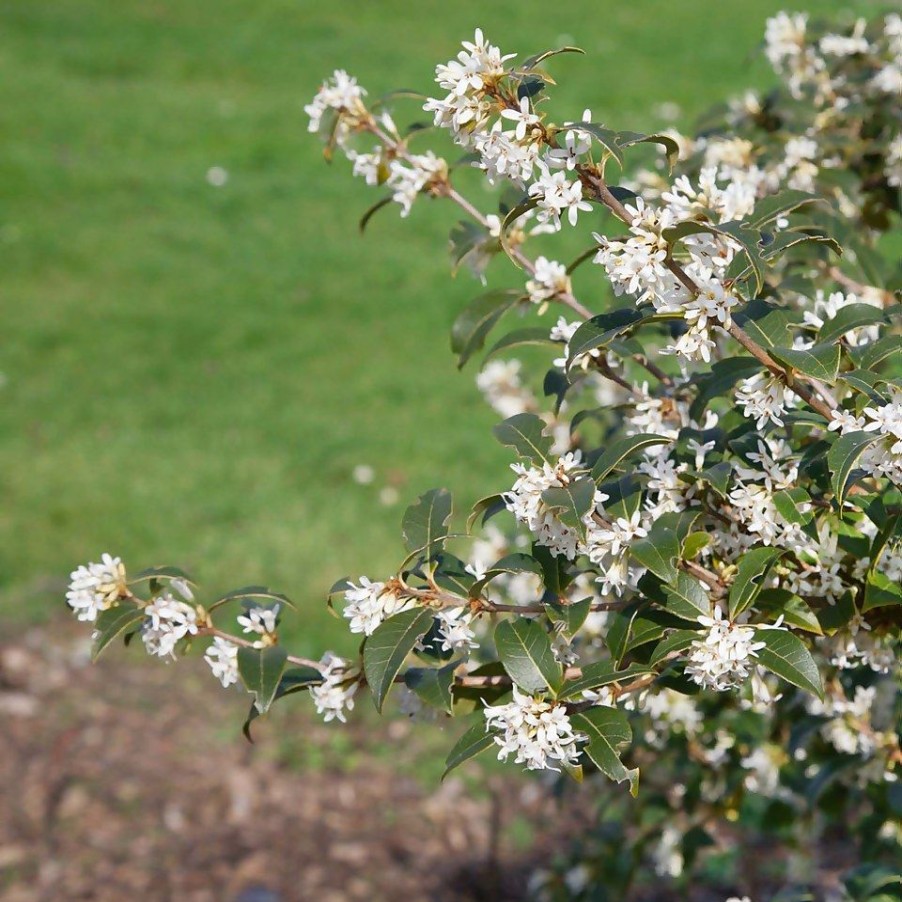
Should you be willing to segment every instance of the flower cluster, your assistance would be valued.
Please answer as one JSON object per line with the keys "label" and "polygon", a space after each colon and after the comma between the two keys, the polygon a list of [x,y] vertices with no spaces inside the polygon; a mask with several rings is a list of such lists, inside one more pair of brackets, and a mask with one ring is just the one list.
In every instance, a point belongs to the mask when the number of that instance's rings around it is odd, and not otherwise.
{"label": "flower cluster", "polygon": [[327,723],[335,719],[343,723],[346,722],[345,712],[354,709],[354,696],[359,682],[349,673],[350,663],[328,651],[319,662],[322,682],[311,687],[310,691],[317,713],[321,715]]}
{"label": "flower cluster", "polygon": [[506,760],[511,754],[515,754],[515,763],[524,764],[529,770],[546,769],[559,770],[555,763],[567,766],[575,765],[579,756],[578,743],[581,737],[574,730],[565,708],[521,692],[514,686],[513,701],[504,705],[489,706],[485,708],[486,729],[495,733],[493,740],[499,749],[498,760]]}
{"label": "flower cluster", "polygon": [[343,614],[349,621],[349,628],[352,633],[362,633],[367,636],[372,634],[384,620],[391,616],[414,606],[416,601],[404,594],[403,587],[396,579],[385,582],[373,582],[361,575],[358,586],[349,582],[349,588],[343,593],[346,603]]}
{"label": "flower cluster", "polygon": [[756,664],[757,651],[765,646],[764,642],[756,641],[755,629],[724,618],[721,606],[715,606],[712,617],[700,616],[697,621],[708,629],[703,638],[694,640],[690,648],[686,674],[699,685],[720,692],[742,685],[749,677]]}
{"label": "flower cluster", "polygon": [[127,595],[126,571],[120,558],[104,553],[99,563],[90,563],[80,566],[70,574],[70,582],[66,597],[67,603],[81,621],[95,621],[99,613],[115,605],[118,600]]}

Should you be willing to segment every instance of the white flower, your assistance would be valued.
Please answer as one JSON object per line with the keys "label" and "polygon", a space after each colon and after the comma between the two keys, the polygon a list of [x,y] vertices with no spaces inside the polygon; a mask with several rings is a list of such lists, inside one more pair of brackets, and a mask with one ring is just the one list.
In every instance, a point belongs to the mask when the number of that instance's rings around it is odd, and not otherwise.
{"label": "white flower", "polygon": [[479,646],[475,639],[475,634],[471,627],[472,615],[464,607],[447,608],[438,611],[436,618],[438,622],[438,636],[435,640],[435,644],[440,644],[442,651],[468,651]]}
{"label": "white flower", "polygon": [[[564,168],[571,172],[579,162],[581,157],[585,156],[591,149],[591,140],[586,137],[581,137],[581,133],[570,129],[565,134],[563,147],[553,148],[546,154],[546,164],[552,168]],[[583,115],[583,122],[591,122],[591,113],[587,109]]]}
{"label": "white flower", "polygon": [[446,161],[436,156],[431,150],[425,154],[409,156],[403,160],[395,159],[390,163],[387,184],[393,189],[392,200],[401,205],[401,216],[405,217],[409,215],[413,203],[419,193],[435,181],[446,179],[448,170]]}
{"label": "white flower", "polygon": [[541,469],[517,463],[510,465],[518,477],[510,491],[504,494],[505,506],[521,521],[527,525],[538,543],[548,547],[555,556],[562,555],[572,560],[582,550],[578,532],[563,523],[542,499],[542,493],[548,488],[569,486],[576,470],[583,469],[579,452],[562,455],[553,467],[545,461]]}
{"label": "white flower", "polygon": [[513,701],[505,705],[485,707],[486,730],[499,731],[493,738],[499,749],[498,760],[506,760],[510,754],[515,753],[515,763],[524,764],[529,770],[544,769],[559,770],[552,762],[574,765],[579,757],[577,742],[580,737],[574,730],[564,707],[523,694],[515,685],[513,689]]}
{"label": "white flower", "polygon": [[538,304],[571,291],[571,282],[564,264],[539,256],[535,262],[535,270],[531,279],[525,284],[531,302]]}
{"label": "white flower", "polygon": [[276,629],[276,622],[280,607],[277,603],[272,608],[256,607],[251,608],[244,614],[237,617],[238,624],[242,626],[244,633],[255,633],[261,635],[272,635]]}
{"label": "white flower", "polygon": [[70,581],[66,597],[67,604],[71,607],[80,621],[94,621],[100,612],[112,607],[119,599],[127,594],[126,577],[125,568],[120,558],[103,553],[100,563],[90,563],[80,566],[70,574]]}
{"label": "white flower", "polygon": [[735,393],[737,403],[742,407],[744,416],[756,420],[756,426],[760,431],[769,421],[779,426],[783,425],[782,416],[788,407],[795,406],[796,395],[778,378],[769,374],[759,373],[740,382]]}
{"label": "white flower", "polygon": [[[352,120],[366,113],[361,99],[366,95],[366,91],[358,85],[356,79],[350,76],[343,70],[336,70],[331,78],[326,80],[311,102],[303,108],[310,119],[308,130],[312,132],[319,132],[323,125],[323,117],[330,109],[346,115]],[[343,144],[346,133],[344,129],[336,129],[336,139],[340,145]]]}
{"label": "white flower", "polygon": [[520,376],[522,365],[517,359],[502,360],[496,359],[488,362],[476,378],[477,386],[491,407],[505,418],[532,410],[537,406],[532,392],[521,383]]}
{"label": "white flower", "polygon": [[343,593],[346,603],[343,614],[350,622],[349,628],[352,633],[363,633],[370,636],[384,620],[395,614],[413,607],[416,603],[413,599],[405,597],[401,594],[401,585],[394,580],[387,582],[371,582],[367,577],[361,576],[359,587],[350,582],[350,588]]}
{"label": "white flower", "polygon": [[672,824],[665,824],[662,830],[658,841],[653,848],[652,855],[655,873],[659,875],[674,878],[678,877],[683,873],[684,859],[682,852],[682,842],[685,831],[681,828]]}
{"label": "white flower", "polygon": [[890,142],[887,152],[885,171],[888,183],[892,186],[897,187],[902,187],[902,131]]}
{"label": "white flower", "polygon": [[540,121],[539,117],[532,112],[530,102],[528,97],[524,96],[520,98],[519,108],[513,109],[503,109],[500,116],[516,123],[514,135],[518,141],[524,141],[529,130]]}
{"label": "white flower", "polygon": [[330,652],[326,652],[320,662],[320,668],[323,678],[323,683],[311,687],[310,692],[318,714],[322,715],[326,723],[336,719],[346,724],[345,710],[350,711],[354,706],[354,696],[358,684],[356,679],[349,679],[348,670],[348,662]]}
{"label": "white flower", "polygon": [[487,82],[498,77],[504,73],[503,63],[517,54],[502,55],[499,48],[487,42],[481,29],[476,29],[473,42],[462,41],[463,50],[459,52],[456,59],[436,67],[436,82],[444,89],[458,95],[481,90]]}
{"label": "white flower", "polygon": [[217,636],[205,652],[204,657],[212,672],[214,677],[219,680],[224,688],[238,681],[239,677],[237,662],[238,646],[227,640]]}
{"label": "white flower", "polygon": [[691,643],[685,674],[701,686],[718,691],[724,691],[740,685],[747,679],[755,665],[758,650],[766,643],[754,641],[756,630],[724,619],[722,609],[716,605],[712,617],[700,616],[697,621],[708,629],[706,636]]}
{"label": "white flower", "polygon": [[209,184],[214,187],[222,187],[227,183],[229,176],[227,170],[220,166],[213,166],[208,169],[206,175],[206,179]]}
{"label": "white flower", "polygon": [[592,521],[587,538],[589,559],[601,561],[606,554],[617,556],[621,550],[627,549],[634,540],[646,537],[649,531],[642,525],[642,516],[640,511],[636,511],[628,518],[622,517],[599,524]]}
{"label": "white flower", "polygon": [[174,651],[178,642],[187,636],[196,634],[198,629],[196,608],[177,600],[168,592],[151,601],[144,609],[145,619],[142,629],[141,637],[146,649],[149,654],[162,657],[169,656],[174,657]]}
{"label": "white flower", "polygon": [[529,188],[529,195],[538,199],[538,222],[549,222],[559,229],[561,216],[566,213],[570,225],[574,227],[577,223],[579,210],[587,212],[592,210],[591,204],[583,198],[581,181],[568,181],[565,171],[552,173],[547,167],[540,163],[540,177]]}
{"label": "white flower", "polygon": [[750,754],[740,760],[741,766],[748,772],[744,777],[744,785],[751,792],[768,797],[777,796],[779,784],[779,771],[783,756],[782,748],[769,744],[756,747]]}

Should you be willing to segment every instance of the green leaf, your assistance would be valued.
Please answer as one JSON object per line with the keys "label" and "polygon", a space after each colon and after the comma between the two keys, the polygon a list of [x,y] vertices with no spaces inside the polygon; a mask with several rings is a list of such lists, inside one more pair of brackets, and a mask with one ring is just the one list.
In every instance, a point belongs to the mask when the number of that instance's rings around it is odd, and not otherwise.
{"label": "green leaf", "polygon": [[823,635],[823,631],[820,623],[810,606],[800,597],[785,589],[774,588],[762,591],[755,600],[756,610],[767,614],[775,620],[782,614],[787,625],[819,635]]}
{"label": "green leaf", "polygon": [[96,661],[105,648],[121,634],[132,628],[136,628],[141,624],[145,617],[143,609],[129,602],[125,602],[101,612],[96,619],[91,657],[92,661]]}
{"label": "green leaf", "polygon": [[766,197],[757,203],[752,213],[747,218],[748,225],[754,228],[760,228],[782,217],[803,207],[816,203],[825,203],[824,199],[817,195],[792,189],[788,189],[777,194]]}
{"label": "green leaf", "polygon": [[818,335],[818,344],[834,342],[850,330],[861,327],[884,322],[884,314],[882,310],[868,304],[856,303],[841,308],[833,319],[828,320],[821,329]]}
{"label": "green leaf", "polygon": [[622,747],[629,744],[632,738],[632,732],[626,715],[618,709],[602,706],[595,706],[586,711],[573,715],[574,725],[589,737],[589,744],[582,750],[606,777],[618,783],[629,780],[631,795],[635,798],[638,794],[639,769],[627,769],[620,760],[619,752]]}
{"label": "green leaf", "polygon": [[508,241],[508,233],[511,227],[519,218],[538,206],[538,200],[535,196],[525,198],[506,214],[501,224],[500,231],[500,239],[501,247],[510,259],[518,268],[522,269],[523,265],[520,259],[515,256],[513,250]]}
{"label": "green leaf", "polygon": [[679,571],[676,579],[672,584],[663,586],[667,599],[665,609],[679,617],[695,622],[699,616],[710,616],[711,606],[709,595],[700,581],[687,573]]}
{"label": "green leaf", "polygon": [[558,518],[567,526],[581,534],[585,533],[584,517],[593,509],[596,486],[594,481],[588,477],[574,479],[568,485],[561,487],[552,487],[544,490],[541,496],[544,503],[549,507],[557,511]]}
{"label": "green leaf", "polygon": [[875,608],[902,604],[902,587],[899,583],[892,580],[883,573],[878,571],[869,573],[865,586],[864,598],[861,610],[866,612]]}
{"label": "green leaf", "polygon": [[162,566],[144,569],[129,580],[129,584],[156,579],[178,579],[194,585],[192,578],[183,570],[177,567],[171,566]]}
{"label": "green leaf", "polygon": [[561,666],[554,657],[549,637],[537,622],[520,618],[514,621],[502,621],[495,630],[494,639],[499,657],[511,679],[523,690],[530,693],[542,692],[548,690],[555,694],[561,688],[562,680]]}
{"label": "green leaf", "polygon": [[774,505],[782,517],[788,522],[800,525],[806,525],[815,517],[810,505],[811,499],[808,491],[799,486],[791,488],[778,491],[774,493],[773,498]]}
{"label": "green leaf", "polygon": [[785,366],[828,384],[834,384],[838,375],[841,357],[841,349],[838,343],[818,344],[809,349],[803,350],[797,350],[785,348],[770,348],[770,355]]}
{"label": "green leaf", "polygon": [[237,659],[238,671],[245,686],[255,697],[255,707],[261,715],[269,709],[280,683],[287,661],[287,651],[281,646],[275,645],[260,649],[244,647],[238,648]]}
{"label": "green leaf", "polygon": [[800,688],[823,698],[823,687],[820,674],[816,664],[808,649],[802,641],[791,633],[781,629],[757,629],[755,635],[755,641],[766,643],[757,652],[759,663],[773,673]]}
{"label": "green leaf", "polygon": [[670,444],[673,439],[650,433],[643,433],[617,439],[599,456],[592,469],[592,477],[596,483],[600,483],[625,459],[632,454],[645,448],[663,444]]}
{"label": "green leaf", "polygon": [[583,625],[590,612],[593,598],[588,597],[578,601],[568,603],[561,601],[550,602],[545,605],[546,614],[552,622],[568,636],[572,636],[578,632]]}
{"label": "green leaf", "polygon": [[665,528],[661,529],[653,528],[648,537],[635,542],[630,547],[630,552],[639,564],[645,567],[666,583],[675,583],[679,573],[675,562],[679,560],[680,544],[676,534],[671,530]]}
{"label": "green leaf", "polygon": [[848,488],[852,481],[852,474],[865,450],[876,441],[879,436],[872,432],[856,431],[841,436],[834,442],[827,454],[827,466],[831,474],[831,485],[837,504],[842,508]]}
{"label": "green leaf", "polygon": [[572,122],[564,124],[563,129],[576,131],[585,133],[591,136],[600,143],[607,153],[614,158],[622,170],[624,162],[623,154],[618,139],[618,133],[597,123]]}
{"label": "green leaf", "polygon": [[463,763],[491,747],[494,743],[493,734],[487,731],[484,714],[480,711],[473,718],[474,722],[471,728],[467,729],[449,753],[446,759],[446,767],[442,777],[443,780],[450,772]]}
{"label": "green leaf", "polygon": [[649,660],[649,665],[656,665],[673,653],[682,651],[688,648],[700,635],[697,631],[689,629],[679,629],[671,632],[656,646]]}
{"label": "green leaf", "polygon": [[376,709],[381,711],[395,678],[407,657],[419,640],[431,627],[434,614],[429,608],[416,607],[394,615],[383,622],[365,641],[363,652],[364,671],[367,682],[371,689]]}
{"label": "green leaf", "polygon": [[516,346],[557,344],[550,339],[547,328],[532,327],[511,331],[498,340],[488,352],[485,357],[486,361],[499,352]]}
{"label": "green leaf", "polygon": [[476,298],[459,314],[452,327],[451,336],[451,347],[453,352],[458,355],[458,368],[462,368],[471,357],[482,348],[489,333],[508,309],[513,306],[521,295],[518,290],[492,290]]}
{"label": "green leaf", "polygon": [[452,705],[452,686],[454,679],[454,671],[459,662],[455,661],[441,668],[409,668],[404,675],[405,685],[412,691],[425,703],[430,706],[450,714]]}
{"label": "green leaf", "polygon": [[758,547],[747,551],[741,556],[735,577],[729,593],[729,616],[732,621],[750,607],[761,590],[770,571],[778,559],[785,554],[785,550],[769,547]]}
{"label": "green leaf", "polygon": [[535,573],[541,577],[545,574],[542,566],[533,556],[523,553],[514,553],[504,557],[488,568],[482,578],[474,582],[470,589],[469,597],[476,598],[480,596],[486,585],[499,575],[529,572]]}
{"label": "green leaf", "polygon": [[631,681],[637,678],[655,672],[648,667],[640,664],[632,664],[625,668],[618,669],[612,661],[602,661],[589,664],[582,668],[580,677],[566,683],[561,694],[561,698],[570,699],[578,698],[583,692],[597,689],[607,685]]}
{"label": "green leaf", "polygon": [[378,211],[391,203],[393,198],[389,195],[381,199],[369,207],[362,216],[359,222],[359,229],[361,233],[364,233],[371,219]]}
{"label": "green leaf", "polygon": [[616,141],[622,149],[639,144],[646,143],[658,144],[664,148],[668,165],[668,169],[671,174],[678,159],[680,150],[679,145],[671,136],[660,134],[644,134],[620,130],[617,134]]}
{"label": "green leaf", "polygon": [[711,545],[713,540],[710,533],[703,531],[696,531],[688,534],[682,543],[681,558],[684,560],[692,560],[698,556],[703,550]]}
{"label": "green leaf", "polygon": [[556,49],[550,50],[531,56],[526,59],[517,67],[517,71],[529,71],[535,68],[547,59],[561,54],[570,53],[574,53],[584,55],[585,51],[580,48],[568,45]]}
{"label": "green leaf", "polygon": [[722,461],[703,470],[698,473],[698,478],[709,486],[717,494],[722,498],[726,498],[729,488],[733,469],[732,464],[728,461]]}
{"label": "green leaf", "polygon": [[[322,683],[322,674],[313,667],[296,667],[285,671],[280,681],[274,697],[270,703],[270,707],[278,700],[285,696],[309,689],[313,685]],[[253,703],[242,727],[242,731],[248,741],[253,742],[250,730],[251,725],[261,714]]]}
{"label": "green leaf", "polygon": [[858,364],[862,369],[869,370],[884,360],[899,353],[902,349],[902,336],[890,335],[882,338],[877,341],[866,346],[858,351]]}
{"label": "green leaf", "polygon": [[[219,597],[209,606],[208,610],[213,610],[229,601],[250,598],[272,601],[284,604],[293,609],[296,607],[287,596],[273,591],[267,587],[258,585],[251,585],[231,591]],[[344,591],[333,587],[329,594],[333,594],[337,591]]]}
{"label": "green leaf", "polygon": [[413,553],[423,554],[428,561],[438,552],[442,550],[448,531],[447,527],[451,516],[453,503],[451,493],[444,489],[433,489],[420,496],[415,503],[408,507],[402,519],[402,533],[407,551]]}
{"label": "green leaf", "polygon": [[553,442],[552,438],[544,434],[546,425],[542,419],[532,413],[521,413],[507,419],[493,428],[493,433],[498,441],[507,446],[513,447],[519,455],[528,459],[537,466],[547,463],[554,464],[550,451]]}
{"label": "green leaf", "polygon": [[503,495],[499,493],[484,497],[475,503],[468,518],[466,528],[468,534],[472,534],[473,528],[477,520],[481,519],[480,525],[484,525],[486,521],[497,513],[506,509],[506,506]]}
{"label": "green leaf", "polygon": [[567,370],[571,369],[577,358],[593,350],[604,347],[612,341],[646,319],[645,315],[635,307],[629,307],[596,316],[582,324],[572,336],[568,345],[569,355],[566,365]]}

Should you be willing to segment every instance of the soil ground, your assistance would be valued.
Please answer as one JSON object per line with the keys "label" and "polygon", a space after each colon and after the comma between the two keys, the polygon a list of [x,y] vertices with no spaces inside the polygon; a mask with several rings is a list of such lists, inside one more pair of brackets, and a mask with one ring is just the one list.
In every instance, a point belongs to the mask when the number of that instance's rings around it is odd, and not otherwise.
{"label": "soil ground", "polygon": [[366,746],[373,732],[365,726],[322,725],[302,701],[283,713],[276,724],[262,724],[253,746],[239,734],[246,703],[241,694],[224,693],[197,658],[169,666],[145,659],[138,649],[115,649],[96,666],[88,662],[87,631],[55,621],[0,645],[0,895],[7,902],[124,902],[269,902],[371,900],[494,900],[522,898],[533,864],[564,844],[573,819],[531,781],[489,773],[478,786],[479,769],[441,783],[433,776],[406,776],[416,756],[417,731],[403,720],[383,724],[378,755]]}

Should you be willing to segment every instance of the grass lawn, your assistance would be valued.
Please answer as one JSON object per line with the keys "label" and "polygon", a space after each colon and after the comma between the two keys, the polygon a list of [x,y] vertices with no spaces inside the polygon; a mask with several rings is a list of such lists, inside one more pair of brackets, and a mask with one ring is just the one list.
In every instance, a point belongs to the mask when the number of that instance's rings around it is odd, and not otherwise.
{"label": "grass lawn", "polygon": [[[0,410],[0,618],[30,621],[57,610],[67,571],[109,549],[135,568],[166,562],[183,565],[214,592],[262,580],[304,605],[297,648],[312,654],[327,640],[345,649],[354,645],[321,605],[325,588],[345,573],[384,575],[401,557],[398,524],[405,501],[437,483],[454,488],[462,505],[505,484],[508,455],[486,435],[496,418],[476,393],[472,371],[456,373],[446,335],[456,310],[480,289],[467,275],[449,280],[445,239],[455,212],[420,200],[407,222],[386,210],[361,239],[356,220],[376,196],[341,163],[326,168],[301,110],[323,77],[339,66],[356,73],[375,96],[394,87],[430,88],[432,69],[480,24],[505,49],[526,53],[575,42],[590,55],[556,60],[558,111],[575,117],[587,105],[612,128],[660,126],[652,111],[661,100],[680,104],[685,129],[700,110],[747,84],[768,85],[767,67],[752,55],[766,17],[785,5],[775,0],[713,4],[710,0],[491,4],[434,0],[325,3],[281,0],[8,0],[0,8],[0,239],[2,324]],[[814,14],[881,9],[880,3],[811,1],[803,5]],[[350,477],[358,463],[375,468],[375,483],[358,487]],[[227,184],[213,188],[204,176],[212,165],[228,170]],[[385,507],[377,497],[385,484],[399,489],[401,503]]]}

